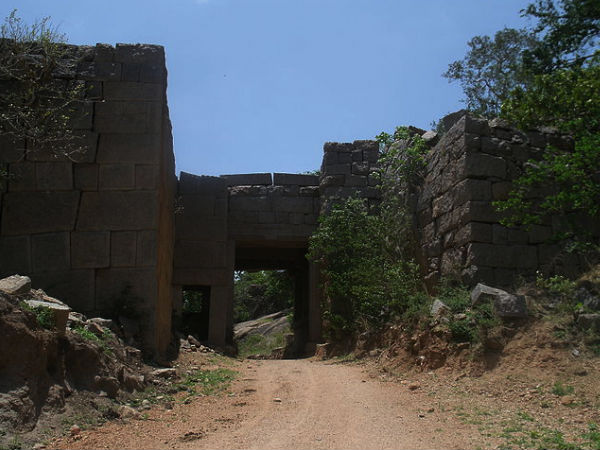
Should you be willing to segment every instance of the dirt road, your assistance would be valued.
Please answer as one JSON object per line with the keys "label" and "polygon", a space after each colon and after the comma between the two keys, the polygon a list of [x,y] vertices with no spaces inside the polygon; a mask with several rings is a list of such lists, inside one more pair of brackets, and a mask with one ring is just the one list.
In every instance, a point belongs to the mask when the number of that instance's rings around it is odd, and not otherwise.
{"label": "dirt road", "polygon": [[64,438],[51,444],[52,448],[129,448],[134,449],[165,448],[228,449],[334,449],[467,448],[471,445],[468,429],[437,411],[431,399],[419,389],[411,390],[407,384],[385,383],[369,377],[360,366],[309,360],[278,360],[274,361],[250,361],[241,363],[236,368],[240,373],[237,380],[227,392],[217,397],[197,397],[189,404],[177,403],[172,410],[157,408],[150,410],[144,420],[132,420],[128,423],[112,422],[94,430],[87,430],[74,437]]}

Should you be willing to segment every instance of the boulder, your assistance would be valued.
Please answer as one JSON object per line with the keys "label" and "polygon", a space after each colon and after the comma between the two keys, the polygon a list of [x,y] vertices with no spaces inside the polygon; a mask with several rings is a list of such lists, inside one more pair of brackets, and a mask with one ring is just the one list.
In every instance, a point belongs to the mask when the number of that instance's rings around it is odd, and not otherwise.
{"label": "boulder", "polygon": [[586,330],[594,330],[600,333],[600,314],[596,313],[592,313],[588,314],[580,314],[577,318],[577,324],[579,328]]}
{"label": "boulder", "polygon": [[13,275],[6,278],[0,280],[0,291],[13,295],[17,295],[24,294],[29,292],[31,288],[31,281],[29,277],[25,276]]}
{"label": "boulder", "polygon": [[482,283],[478,283],[472,291],[470,297],[473,306],[487,302],[492,302],[495,311],[498,316],[502,318],[523,318],[527,317],[527,309],[525,297],[521,295],[514,295],[497,288],[490,287]]}
{"label": "boulder", "polygon": [[431,307],[430,313],[432,317],[437,318],[439,317],[448,315],[450,312],[450,308],[445,304],[438,299],[435,299]]}
{"label": "boulder", "polygon": [[106,392],[109,398],[116,398],[119,390],[120,384],[118,379],[114,377],[108,376],[94,376],[94,384],[96,389]]}
{"label": "boulder", "polygon": [[68,317],[71,310],[67,305],[60,303],[51,302],[39,300],[25,300],[25,303],[32,308],[46,308],[51,310],[53,314],[54,327],[59,334],[63,334],[65,333]]}
{"label": "boulder", "polygon": [[172,368],[161,368],[163,369],[158,369],[154,370],[151,374],[152,378],[159,378],[166,379],[175,378],[176,376],[176,369]]}
{"label": "boulder", "polygon": [[97,323],[88,321],[85,326],[85,329],[91,332],[97,336],[100,337],[104,335],[104,328],[100,325]]}
{"label": "boulder", "polygon": [[439,140],[439,134],[434,131],[431,130],[426,132],[421,136],[422,138],[429,147],[434,146]]}
{"label": "boulder", "polygon": [[600,311],[600,297],[593,295],[589,290],[584,287],[581,287],[576,291],[575,296],[576,302],[581,303],[585,309],[595,311]]}
{"label": "boulder", "polygon": [[70,311],[72,312],[69,312],[67,324],[70,328],[77,327],[75,326],[83,327],[85,323],[86,319],[86,317],[82,314],[78,312]]}

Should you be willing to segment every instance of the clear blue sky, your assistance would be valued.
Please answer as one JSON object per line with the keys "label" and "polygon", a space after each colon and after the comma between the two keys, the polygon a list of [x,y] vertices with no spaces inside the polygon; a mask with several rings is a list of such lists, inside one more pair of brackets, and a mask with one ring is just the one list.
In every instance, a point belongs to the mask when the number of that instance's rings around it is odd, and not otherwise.
{"label": "clear blue sky", "polygon": [[491,34],[505,26],[520,27],[526,23],[518,14],[529,0],[119,0],[1,0],[0,12],[5,18],[14,7],[27,22],[49,15],[72,44],[119,43],[151,43],[165,46],[169,75],[168,98],[173,129],[177,171],[211,175],[251,172],[303,172],[320,167],[323,142],[370,139],[382,131],[393,131],[396,125],[413,125],[428,129],[432,121],[461,107],[461,90],[441,76],[450,62],[464,56],[468,39],[479,34]]}

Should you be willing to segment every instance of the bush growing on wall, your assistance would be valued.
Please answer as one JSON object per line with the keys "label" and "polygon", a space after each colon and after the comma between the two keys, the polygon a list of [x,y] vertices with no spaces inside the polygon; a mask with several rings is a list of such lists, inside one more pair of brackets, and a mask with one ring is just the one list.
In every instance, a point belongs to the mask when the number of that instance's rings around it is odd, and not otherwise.
{"label": "bush growing on wall", "polygon": [[312,237],[309,246],[309,259],[320,263],[325,280],[324,285],[325,301],[322,307],[325,331],[330,339],[341,341],[358,332],[379,327],[395,316],[407,318],[414,316],[426,303],[426,294],[422,292],[418,266],[412,256],[412,220],[405,203],[408,186],[419,178],[423,169],[426,147],[420,137],[412,137],[406,128],[399,127],[393,136],[383,133],[379,137],[381,143],[380,168],[378,174],[382,191],[382,203],[371,209],[365,199],[351,198],[333,205],[329,212],[321,216],[318,229]]}
{"label": "bush growing on wall", "polygon": [[69,48],[65,43],[66,37],[58,32],[47,17],[28,25],[13,10],[0,28],[0,82],[2,86],[0,90],[0,134],[2,138],[25,147],[26,152],[45,150],[58,157],[71,157],[86,150],[79,135],[73,129],[73,118],[77,115],[81,116],[81,107],[85,99],[85,82],[74,80],[75,61],[70,58]]}

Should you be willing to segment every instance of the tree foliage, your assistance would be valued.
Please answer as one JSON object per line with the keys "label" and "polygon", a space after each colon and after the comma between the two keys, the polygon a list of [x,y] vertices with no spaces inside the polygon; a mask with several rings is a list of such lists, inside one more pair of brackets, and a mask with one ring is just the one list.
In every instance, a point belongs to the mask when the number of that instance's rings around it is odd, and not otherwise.
{"label": "tree foliage", "polygon": [[319,227],[310,240],[308,257],[314,261],[319,262],[324,278],[325,303],[321,306],[324,313],[324,327],[330,338],[336,341],[343,341],[356,332],[377,328],[395,316],[401,316],[408,319],[427,303],[421,287],[418,265],[414,262],[413,233],[412,219],[407,204],[409,186],[420,177],[424,166],[424,155],[427,149],[421,137],[412,135],[408,128],[398,127],[393,136],[383,132],[377,137],[381,144],[378,175],[382,196],[380,204],[370,207],[366,199],[350,198],[333,205],[330,211],[320,217]]}
{"label": "tree foliage", "polygon": [[[574,149],[548,147],[541,161],[528,163],[522,176],[515,181],[515,188],[506,201],[497,202],[497,207],[506,213],[505,224],[511,225],[539,223],[545,215],[567,215],[572,212],[582,212],[593,216],[600,213],[600,53],[598,45],[600,34],[600,3],[596,0],[536,0],[520,13],[536,22],[530,29],[510,32],[506,29],[497,33],[494,40],[486,36],[478,36],[469,42],[470,49],[465,58],[451,64],[445,76],[462,84],[468,109],[487,117],[499,115],[525,130],[543,127],[552,127],[561,133],[574,137]],[[506,89],[488,89],[499,85]],[[496,59],[493,54],[500,51]],[[545,193],[539,198],[538,192]]]}
{"label": "tree foliage", "polygon": [[537,0],[522,11],[523,15],[536,19],[537,23],[533,30],[541,38],[536,46],[531,49],[524,49],[524,55],[525,65],[536,74],[549,73],[562,69],[586,67],[594,57],[598,55],[598,37],[600,33],[600,3],[596,0],[559,0],[555,2],[551,0]]}
{"label": "tree foliage", "polygon": [[294,284],[293,279],[287,271],[259,271],[253,272],[245,271],[241,271],[236,273],[234,284],[234,320],[238,322],[255,319],[268,314],[284,310],[293,306],[294,302]]}
{"label": "tree foliage", "polygon": [[469,49],[464,59],[453,61],[443,75],[451,82],[459,82],[464,92],[467,109],[489,119],[498,115],[503,101],[511,91],[518,87],[525,87],[528,83],[530,75],[523,64],[523,49],[533,49],[538,42],[531,31],[505,28],[496,33],[493,38],[486,36],[475,36],[467,44]]}
{"label": "tree foliage", "polygon": [[80,109],[85,96],[85,83],[73,79],[73,63],[69,57],[69,49],[65,42],[65,36],[57,31],[47,17],[29,25],[19,18],[14,10],[6,19],[0,30],[0,134],[28,152],[40,150],[49,151],[56,156],[69,157],[78,152],[85,151],[77,134],[73,129],[72,122],[74,116]]}

